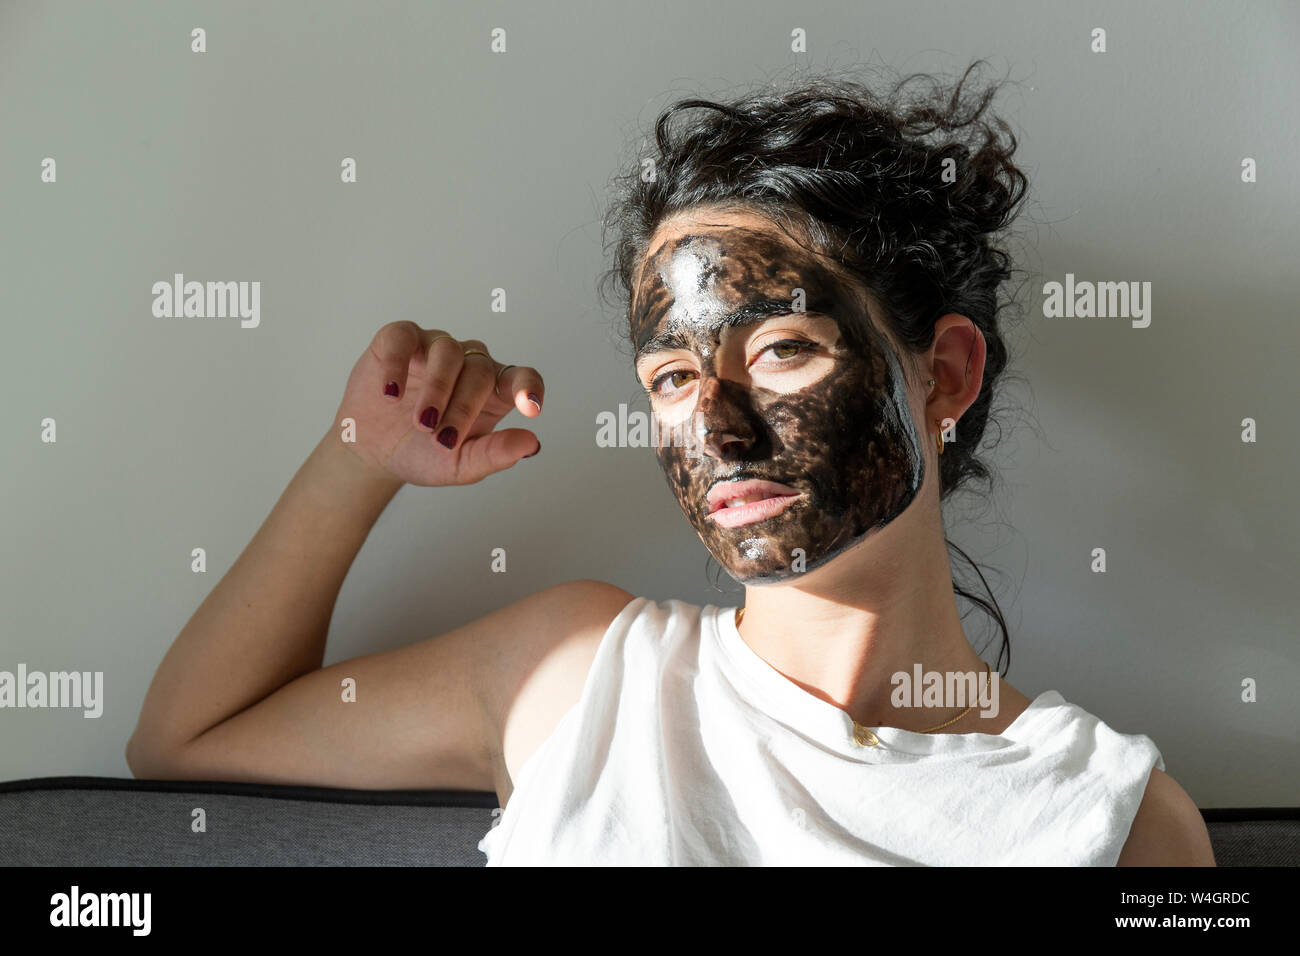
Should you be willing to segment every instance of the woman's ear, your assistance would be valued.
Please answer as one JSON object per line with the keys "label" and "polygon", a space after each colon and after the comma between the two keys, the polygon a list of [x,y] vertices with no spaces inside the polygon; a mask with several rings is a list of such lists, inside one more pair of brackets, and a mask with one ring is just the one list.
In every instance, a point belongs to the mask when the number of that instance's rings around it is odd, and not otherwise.
{"label": "woman's ear", "polygon": [[981,391],[986,354],[986,343],[982,333],[971,319],[951,312],[935,322],[935,337],[927,356],[929,374],[924,378],[936,381],[927,392],[926,416],[929,422],[959,419],[976,399]]}

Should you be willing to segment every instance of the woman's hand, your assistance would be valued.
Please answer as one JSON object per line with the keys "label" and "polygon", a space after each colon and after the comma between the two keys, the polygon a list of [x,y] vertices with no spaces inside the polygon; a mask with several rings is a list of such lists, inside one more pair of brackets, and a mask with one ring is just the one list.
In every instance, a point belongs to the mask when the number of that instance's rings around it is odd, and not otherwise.
{"label": "woman's hand", "polygon": [[540,415],[545,385],[535,369],[516,365],[506,369],[488,355],[486,346],[478,340],[459,341],[442,330],[426,330],[409,321],[396,321],[382,327],[354,366],[334,422],[337,430],[344,418],[355,419],[355,442],[342,443],[376,472],[419,486],[466,485],[509,467],[540,450],[540,442],[532,432],[522,428],[493,429],[512,408],[531,418]]}

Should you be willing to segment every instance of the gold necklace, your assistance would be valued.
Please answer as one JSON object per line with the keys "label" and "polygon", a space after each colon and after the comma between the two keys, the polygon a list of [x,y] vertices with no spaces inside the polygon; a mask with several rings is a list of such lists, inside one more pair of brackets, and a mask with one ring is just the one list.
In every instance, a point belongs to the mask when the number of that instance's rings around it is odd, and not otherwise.
{"label": "gold necklace", "polygon": [[[863,746],[877,746],[880,742],[878,737],[868,728],[853,719],[853,740]],[[918,732],[926,734],[940,730],[958,721],[973,709],[976,705],[972,704],[955,717],[930,729]],[[986,660],[986,672],[981,683],[981,697],[986,697],[988,682],[991,677],[991,667]],[[735,617],[735,624],[738,629],[746,608],[741,607]]]}

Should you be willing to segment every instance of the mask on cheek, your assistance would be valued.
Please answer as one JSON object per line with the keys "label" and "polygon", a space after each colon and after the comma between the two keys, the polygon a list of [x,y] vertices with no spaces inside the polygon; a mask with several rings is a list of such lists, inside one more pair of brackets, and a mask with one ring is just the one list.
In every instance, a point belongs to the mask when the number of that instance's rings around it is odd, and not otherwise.
{"label": "mask on cheek", "polygon": [[[656,452],[668,482],[689,522],[717,562],[739,583],[752,585],[784,581],[823,565],[899,516],[914,500],[923,484],[925,467],[920,438],[910,411],[901,368],[888,343],[868,324],[866,334],[840,352],[830,373],[798,391],[778,392],[714,377],[707,366],[700,375],[691,436],[699,441],[661,443]],[[801,493],[775,515],[728,528],[709,515],[708,491],[719,481],[742,481],[750,478],[785,484]],[[735,440],[718,442],[719,434]]]}

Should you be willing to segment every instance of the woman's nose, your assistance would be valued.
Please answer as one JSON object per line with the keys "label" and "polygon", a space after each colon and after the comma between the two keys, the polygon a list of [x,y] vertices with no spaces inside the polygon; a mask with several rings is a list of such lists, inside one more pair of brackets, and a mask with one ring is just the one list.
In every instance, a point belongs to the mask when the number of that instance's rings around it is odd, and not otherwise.
{"label": "woman's nose", "polygon": [[706,373],[699,381],[693,426],[695,438],[702,452],[718,459],[730,460],[740,457],[754,443],[755,433],[750,420],[747,391],[741,385]]}

